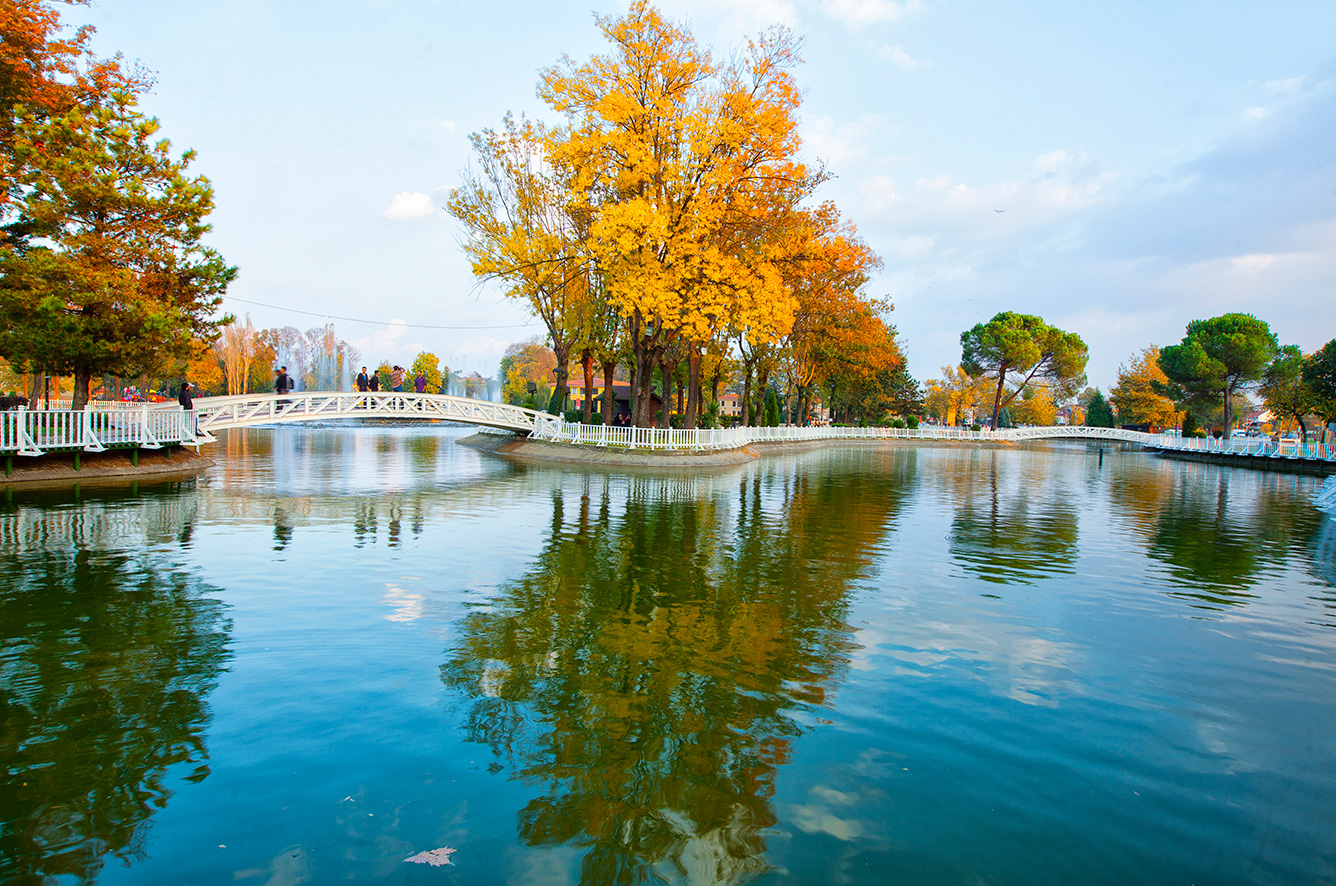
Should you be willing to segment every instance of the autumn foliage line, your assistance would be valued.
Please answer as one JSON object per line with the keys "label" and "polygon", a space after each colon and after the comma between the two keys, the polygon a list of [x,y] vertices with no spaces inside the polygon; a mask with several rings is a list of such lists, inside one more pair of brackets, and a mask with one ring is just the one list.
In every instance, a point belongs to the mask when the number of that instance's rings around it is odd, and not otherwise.
{"label": "autumn foliage line", "polygon": [[194,152],[174,153],[169,142],[157,138],[158,121],[137,111],[138,98],[152,82],[149,76],[117,57],[99,58],[90,51],[91,27],[65,33],[54,5],[40,0],[5,0],[0,3],[0,303],[0,356],[22,370],[72,376],[74,406],[81,409],[96,375],[178,372],[218,335],[218,326],[231,318],[214,316],[220,297],[237,272],[202,242],[214,201],[210,181],[189,171]]}
{"label": "autumn foliage line", "polygon": [[[554,125],[506,116],[500,128],[473,135],[475,163],[452,194],[447,208],[464,226],[464,247],[477,277],[496,281],[544,322],[556,361],[554,410],[565,400],[567,366],[579,362],[589,390],[598,371],[609,385],[618,365],[630,370],[633,423],[643,427],[667,421],[669,381],[685,366],[684,427],[696,427],[726,365],[740,367],[747,395],[746,422],[758,419],[754,403],[780,375],[803,416],[813,395],[882,384],[903,364],[894,329],[882,319],[891,305],[868,298],[863,289],[881,262],[832,204],[813,202],[827,171],[799,160],[798,112],[801,96],[792,72],[800,62],[798,40],[782,27],[762,32],[726,60],[699,46],[690,31],[641,0],[623,16],[597,19],[609,51],[580,62],[566,58],[542,73],[537,93],[561,119]],[[655,376],[664,384],[664,415],[650,414]]]}

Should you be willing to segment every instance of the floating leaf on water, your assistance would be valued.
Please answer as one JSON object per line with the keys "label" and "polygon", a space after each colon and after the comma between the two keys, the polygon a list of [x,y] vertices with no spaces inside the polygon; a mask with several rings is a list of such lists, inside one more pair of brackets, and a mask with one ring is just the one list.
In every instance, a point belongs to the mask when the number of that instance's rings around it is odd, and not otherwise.
{"label": "floating leaf on water", "polygon": [[443,847],[433,850],[421,852],[406,859],[405,862],[425,864],[433,866],[454,865],[450,858],[457,850],[451,847]]}

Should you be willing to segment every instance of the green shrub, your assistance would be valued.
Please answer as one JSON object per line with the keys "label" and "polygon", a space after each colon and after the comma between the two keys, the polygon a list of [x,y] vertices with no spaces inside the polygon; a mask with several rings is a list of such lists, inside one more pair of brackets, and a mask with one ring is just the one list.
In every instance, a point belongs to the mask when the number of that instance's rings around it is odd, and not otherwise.
{"label": "green shrub", "polygon": [[571,409],[566,411],[563,415],[564,420],[569,423],[580,423],[583,419],[583,409]]}
{"label": "green shrub", "polygon": [[910,429],[918,429],[920,425],[919,418],[916,416],[910,415],[907,420],[907,427]]}
{"label": "green shrub", "polygon": [[906,423],[901,419],[897,417],[890,422],[890,427],[897,429],[903,429],[906,427]]}
{"label": "green shrub", "polygon": [[978,432],[982,430],[982,426],[976,422],[969,427],[972,432]]}

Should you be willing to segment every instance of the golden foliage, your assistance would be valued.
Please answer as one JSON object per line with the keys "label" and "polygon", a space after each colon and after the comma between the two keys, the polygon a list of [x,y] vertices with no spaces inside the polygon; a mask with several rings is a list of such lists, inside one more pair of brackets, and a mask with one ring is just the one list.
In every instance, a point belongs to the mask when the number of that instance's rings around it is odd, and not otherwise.
{"label": "golden foliage", "polygon": [[1164,427],[1175,427],[1181,422],[1181,413],[1176,410],[1172,401],[1154,390],[1153,383],[1168,384],[1168,378],[1159,366],[1160,349],[1152,345],[1133,358],[1131,365],[1119,367],[1117,384],[1110,391],[1110,399],[1117,408],[1120,422],[1127,424],[1149,424]]}

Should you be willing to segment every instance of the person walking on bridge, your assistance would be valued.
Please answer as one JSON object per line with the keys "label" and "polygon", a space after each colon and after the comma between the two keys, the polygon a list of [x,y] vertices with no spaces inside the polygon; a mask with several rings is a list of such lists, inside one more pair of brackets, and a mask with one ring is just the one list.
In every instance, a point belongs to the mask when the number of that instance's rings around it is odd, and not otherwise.
{"label": "person walking on bridge", "polygon": [[360,372],[356,378],[356,384],[359,392],[367,392],[370,384],[368,374],[367,367],[363,366]]}
{"label": "person walking on bridge", "polygon": [[394,365],[391,374],[391,383],[393,392],[403,392],[403,384],[405,373],[404,368],[398,365]]}
{"label": "person walking on bridge", "polygon": [[[296,386],[288,375],[286,366],[281,366],[277,374],[275,385],[275,392],[281,396],[291,391]],[[281,404],[286,404],[291,401],[285,399],[277,401]]]}

